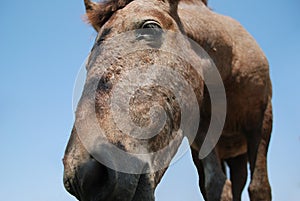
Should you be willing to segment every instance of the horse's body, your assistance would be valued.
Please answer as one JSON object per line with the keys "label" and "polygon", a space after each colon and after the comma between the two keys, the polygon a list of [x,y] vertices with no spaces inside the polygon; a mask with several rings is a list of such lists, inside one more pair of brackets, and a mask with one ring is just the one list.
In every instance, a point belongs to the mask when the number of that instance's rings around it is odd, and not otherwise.
{"label": "horse's body", "polygon": [[[240,24],[231,18],[216,14],[206,7],[206,2],[197,0],[167,1],[154,0],[145,2],[138,0],[120,0],[102,4],[96,4],[86,1],[87,15],[91,24],[99,33],[100,42],[96,41],[101,47],[94,47],[87,66],[88,75],[84,92],[76,113],[76,119],[88,119],[86,109],[88,87],[92,79],[104,73],[95,71],[96,67],[101,61],[100,55],[115,55],[116,48],[107,48],[107,52],[102,51],[106,46],[105,41],[116,34],[140,28],[138,23],[149,19],[156,21],[163,30],[167,30],[186,35],[201,45],[213,60],[221,75],[225,88],[227,100],[227,114],[222,135],[214,149],[202,159],[199,155],[204,138],[211,120],[210,99],[201,77],[196,77],[185,63],[174,57],[174,68],[181,68],[191,74],[180,73],[193,85],[201,112],[201,119],[197,135],[191,147],[194,162],[199,174],[199,183],[202,194],[206,200],[239,200],[247,178],[247,163],[250,162],[251,180],[249,189],[250,199],[254,201],[261,200],[271,200],[271,191],[268,179],[266,157],[272,126],[272,113],[271,98],[272,94],[268,63],[262,51],[248,32],[244,30]],[[65,170],[64,181],[67,190],[81,201],[121,200],[126,201],[154,200],[154,191],[164,173],[167,168],[145,174],[127,174],[112,170],[97,162],[86,149],[78,135],[77,127],[74,127],[64,158]],[[96,97],[96,111],[99,124],[107,131],[110,141],[125,150],[138,151],[133,144],[139,143],[131,139],[123,137],[121,133],[112,130],[112,121],[107,102],[111,92],[107,84],[98,85]],[[129,60],[131,64],[144,65],[156,61],[161,65],[167,65],[165,59],[156,59],[162,56],[169,59],[173,57],[163,53],[143,52],[132,57],[128,56],[127,61],[119,59],[117,63],[112,65],[112,69],[104,79],[109,80],[112,76],[117,78],[120,73],[115,70],[119,66],[126,66]],[[176,105],[173,101],[167,104],[171,109],[169,114],[171,120],[167,122],[168,127],[156,138],[147,144],[151,151],[158,149],[177,137],[170,135],[178,123]],[[157,102],[164,101],[154,95],[150,96],[139,95],[147,99],[140,103],[136,113],[141,113],[143,109],[150,107],[147,103],[154,98]],[[230,170],[230,180],[225,176],[223,164],[227,164]],[[194,55],[191,48],[182,43],[181,47],[186,49],[188,55]],[[171,97],[169,92],[158,89],[146,89],[153,92],[153,90]],[[179,142],[170,153],[170,159],[174,155],[179,145]],[[110,86],[114,86],[115,82],[111,81]],[[143,124],[143,120],[138,119],[139,123]],[[177,46],[172,47],[176,51]],[[191,56],[192,61],[195,56]]]}
{"label": "horse's body", "polygon": [[[266,162],[266,157],[272,126],[272,112],[271,99],[272,93],[268,62],[263,53],[250,34],[237,22],[231,18],[214,13],[198,1],[194,1],[191,5],[187,6],[184,2],[180,4],[178,12],[188,36],[192,38],[200,44],[209,54],[213,59],[220,72],[225,86],[227,97],[227,116],[226,121],[222,135],[215,150],[216,156],[208,156],[213,158],[217,157],[221,160],[226,160],[230,168],[230,175],[233,188],[233,193],[235,200],[239,200],[241,192],[245,184],[247,176],[247,158],[249,159],[251,170],[251,176],[252,180],[249,190],[251,200],[271,200],[270,188],[267,177]],[[195,163],[202,175],[205,174],[215,174],[215,172],[210,170],[203,170],[203,163],[199,164],[194,156]],[[199,148],[192,146],[192,151],[197,153]],[[212,188],[204,187],[213,191],[217,191]],[[205,126],[199,128],[202,128],[205,132]]]}

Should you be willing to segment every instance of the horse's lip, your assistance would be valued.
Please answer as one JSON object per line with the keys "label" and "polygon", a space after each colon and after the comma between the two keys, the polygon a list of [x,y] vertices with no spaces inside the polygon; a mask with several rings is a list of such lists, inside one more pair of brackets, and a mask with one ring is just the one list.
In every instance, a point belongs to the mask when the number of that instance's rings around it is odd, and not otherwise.
{"label": "horse's lip", "polygon": [[[98,186],[98,187],[87,185],[86,182],[88,178],[84,178],[82,177],[82,173],[78,168],[75,172],[75,176],[71,178],[65,177],[64,179],[64,183],[67,190],[79,200],[86,201],[114,201],[113,196],[116,185],[116,180],[114,180],[114,175],[113,171],[111,172],[103,186]],[[89,188],[94,188],[93,187],[98,189],[91,189]],[[91,191],[86,191],[86,189],[88,189]]]}
{"label": "horse's lip", "polygon": [[109,185],[104,186],[106,187],[102,187],[99,189],[99,193],[96,193],[90,201],[114,201],[114,192],[113,194],[115,187],[116,186],[111,184]]}
{"label": "horse's lip", "polygon": [[72,186],[72,190],[70,191],[71,190],[67,190],[78,199],[84,201],[114,201],[114,193],[112,193],[114,190],[114,186],[116,185],[109,184],[99,188],[97,192],[92,195],[88,194],[88,195],[84,192],[83,192],[81,188],[78,188],[78,182],[72,180],[71,182],[69,179],[68,183]]}
{"label": "horse's lip", "polygon": [[[130,201],[133,199],[129,199],[135,197],[137,187],[138,187],[140,179],[139,179],[135,186],[134,193],[129,196],[125,197],[119,197],[119,193],[117,187],[117,185],[111,185],[111,187],[112,188],[108,189],[104,187],[101,187],[101,189],[99,189],[99,193],[98,193],[90,200],[87,201]],[[104,192],[106,193],[103,193]]]}

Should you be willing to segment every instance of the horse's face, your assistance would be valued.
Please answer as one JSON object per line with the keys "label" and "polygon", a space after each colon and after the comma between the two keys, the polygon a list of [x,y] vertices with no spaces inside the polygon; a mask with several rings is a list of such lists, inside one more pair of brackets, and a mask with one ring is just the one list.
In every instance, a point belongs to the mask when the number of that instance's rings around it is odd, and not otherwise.
{"label": "horse's face", "polygon": [[[177,2],[169,0],[171,3],[158,0],[148,1],[136,0],[117,10],[112,15],[105,23],[95,20],[96,10],[90,17],[91,22],[98,32],[98,36],[87,63],[87,77],[82,96],[78,104],[75,123],[72,132],[64,157],[64,182],[66,189],[80,200],[88,201],[113,200],[129,201],[134,200],[154,200],[154,188],[158,183],[180,144],[184,134],[194,134],[197,130],[199,115],[198,105],[201,101],[203,86],[201,75],[201,70],[195,70],[195,65],[202,63],[198,56],[191,47],[189,41],[182,35],[177,13]],[[182,123],[183,119],[186,123]]]}

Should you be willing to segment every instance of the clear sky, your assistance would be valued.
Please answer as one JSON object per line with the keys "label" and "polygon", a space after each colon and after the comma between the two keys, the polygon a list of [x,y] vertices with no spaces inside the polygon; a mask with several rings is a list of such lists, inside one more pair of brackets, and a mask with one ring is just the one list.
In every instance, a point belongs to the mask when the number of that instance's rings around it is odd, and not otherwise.
{"label": "clear sky", "polygon": [[[81,20],[84,10],[83,1],[62,0],[42,1],[15,1],[0,1],[0,106],[0,190],[1,200],[16,201],[72,201],[76,200],[64,190],[62,182],[63,165],[61,161],[74,118],[72,108],[72,92],[77,72],[88,53],[96,35],[92,29]],[[268,157],[270,180],[273,190],[273,197],[275,201],[287,200],[292,201],[300,201],[300,123],[299,119],[300,105],[300,92],[298,83],[300,72],[299,56],[300,52],[299,38],[300,34],[300,4],[298,0],[281,1],[237,0],[210,0],[209,5],[217,12],[231,16],[239,21],[256,39],[269,59],[274,93],[273,101],[274,109],[274,127]],[[156,192],[157,201],[197,201],[202,199],[198,190],[196,171],[191,162],[190,154],[186,154],[182,159],[170,167],[158,188]]]}

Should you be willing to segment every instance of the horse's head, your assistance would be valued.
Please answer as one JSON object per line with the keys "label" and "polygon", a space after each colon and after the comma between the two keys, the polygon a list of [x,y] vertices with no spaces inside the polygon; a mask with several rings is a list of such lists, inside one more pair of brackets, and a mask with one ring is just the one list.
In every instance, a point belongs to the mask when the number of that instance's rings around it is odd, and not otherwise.
{"label": "horse's head", "polygon": [[149,1],[137,0],[120,0],[100,3],[85,2],[89,21],[98,33],[97,38],[86,65],[87,77],[82,95],[76,110],[76,118],[70,139],[64,157],[64,182],[66,189],[80,200],[84,201],[119,200],[125,201],[138,200],[154,200],[154,190],[177,150],[184,135],[191,138],[197,132],[199,120],[199,106],[202,100],[203,82],[201,68],[197,67],[205,60],[195,53],[195,46],[184,36],[182,27],[177,12],[177,0],[153,0]]}

